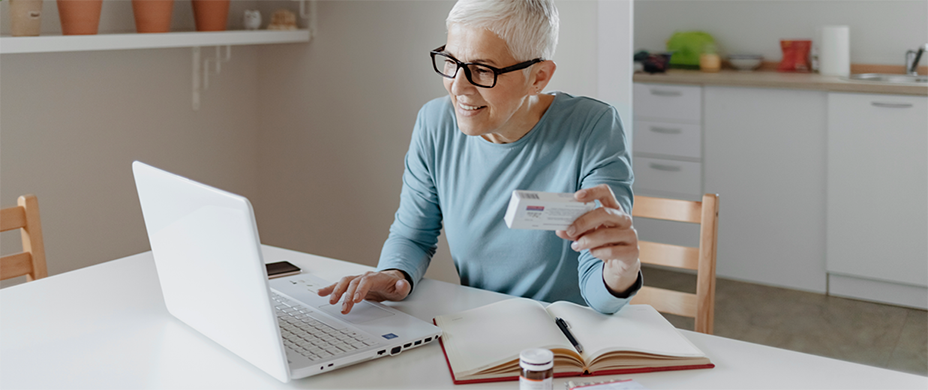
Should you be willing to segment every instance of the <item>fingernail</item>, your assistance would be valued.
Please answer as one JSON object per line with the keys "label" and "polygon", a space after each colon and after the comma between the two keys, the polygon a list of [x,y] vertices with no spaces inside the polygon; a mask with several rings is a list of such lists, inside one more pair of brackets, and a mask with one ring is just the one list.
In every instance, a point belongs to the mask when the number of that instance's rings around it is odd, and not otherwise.
{"label": "fingernail", "polygon": [[576,251],[578,250],[579,246],[578,242],[574,242],[571,244],[571,248]]}
{"label": "fingernail", "polygon": [[573,236],[576,232],[576,228],[573,226],[569,226],[566,232],[567,232],[568,235]]}
{"label": "fingernail", "polygon": [[580,190],[576,192],[575,197],[579,198],[583,197],[587,195],[587,190]]}
{"label": "fingernail", "polygon": [[360,293],[357,293],[354,298],[355,303],[356,302],[360,302],[361,301],[361,297]]}

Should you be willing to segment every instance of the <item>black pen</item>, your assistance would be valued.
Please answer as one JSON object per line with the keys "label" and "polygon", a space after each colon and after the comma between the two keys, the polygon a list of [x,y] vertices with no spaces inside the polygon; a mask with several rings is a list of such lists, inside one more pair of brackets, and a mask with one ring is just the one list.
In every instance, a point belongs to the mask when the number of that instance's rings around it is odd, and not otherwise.
{"label": "black pen", "polygon": [[575,348],[578,352],[582,353],[583,351],[582,347],[577,341],[569,330],[567,324],[564,320],[560,318],[556,318],[555,322],[560,329],[565,335]]}

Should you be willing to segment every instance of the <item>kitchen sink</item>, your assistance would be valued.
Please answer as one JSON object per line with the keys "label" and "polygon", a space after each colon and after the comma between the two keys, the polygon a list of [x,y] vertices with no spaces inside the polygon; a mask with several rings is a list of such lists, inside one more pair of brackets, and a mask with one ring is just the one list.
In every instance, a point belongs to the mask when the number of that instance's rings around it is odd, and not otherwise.
{"label": "kitchen sink", "polygon": [[862,74],[852,74],[846,79],[860,81],[868,81],[898,84],[928,84],[928,76],[924,75],[918,75],[916,76],[900,74],[890,74],[868,73]]}

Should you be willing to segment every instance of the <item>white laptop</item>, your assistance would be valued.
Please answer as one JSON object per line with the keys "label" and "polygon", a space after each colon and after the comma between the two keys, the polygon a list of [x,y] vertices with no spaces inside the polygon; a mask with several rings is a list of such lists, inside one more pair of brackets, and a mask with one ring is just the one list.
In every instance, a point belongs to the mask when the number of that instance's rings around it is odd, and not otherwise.
{"label": "white laptop", "polygon": [[247,199],[135,161],[133,170],[142,210],[166,306],[172,315],[222,346],[283,382],[326,372],[356,363],[391,355],[435,341],[442,333],[438,327],[379,303],[364,301],[354,307],[349,315],[341,315],[339,306],[330,305],[327,298],[319,297],[315,290],[331,284],[305,273],[268,281],[252,207]]}

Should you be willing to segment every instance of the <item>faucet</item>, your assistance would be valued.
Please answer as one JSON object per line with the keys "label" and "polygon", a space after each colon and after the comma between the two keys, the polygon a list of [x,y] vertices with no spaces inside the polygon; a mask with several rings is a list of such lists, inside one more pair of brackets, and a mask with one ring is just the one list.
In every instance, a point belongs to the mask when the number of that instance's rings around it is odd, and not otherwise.
{"label": "faucet", "polygon": [[908,50],[906,53],[906,71],[908,75],[912,76],[916,76],[918,75],[917,71],[919,62],[922,55],[928,47],[927,43],[924,47],[919,47],[917,51],[913,50]]}

